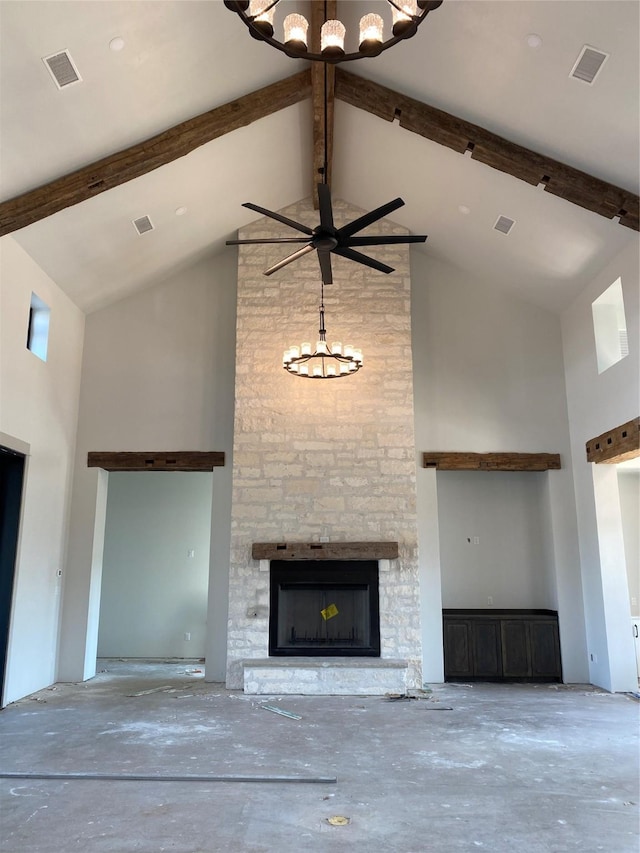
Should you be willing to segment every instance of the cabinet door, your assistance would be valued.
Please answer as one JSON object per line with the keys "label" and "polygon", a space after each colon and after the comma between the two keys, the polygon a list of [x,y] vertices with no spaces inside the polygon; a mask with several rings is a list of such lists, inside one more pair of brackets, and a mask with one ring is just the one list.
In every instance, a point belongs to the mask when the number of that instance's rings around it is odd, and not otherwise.
{"label": "cabinet door", "polygon": [[453,620],[444,619],[444,657],[445,677],[471,676],[473,672],[472,666],[470,628],[469,621]]}
{"label": "cabinet door", "polygon": [[529,622],[529,629],[532,675],[540,677],[561,677],[558,628],[556,621],[536,621]]}
{"label": "cabinet door", "polygon": [[480,619],[472,623],[473,655],[473,675],[481,677],[498,677],[502,675],[500,625],[498,621]]}
{"label": "cabinet door", "polygon": [[513,677],[527,677],[531,675],[531,664],[529,650],[529,634],[527,622],[521,619],[506,619],[501,622],[502,646],[502,658],[503,674],[506,678]]}

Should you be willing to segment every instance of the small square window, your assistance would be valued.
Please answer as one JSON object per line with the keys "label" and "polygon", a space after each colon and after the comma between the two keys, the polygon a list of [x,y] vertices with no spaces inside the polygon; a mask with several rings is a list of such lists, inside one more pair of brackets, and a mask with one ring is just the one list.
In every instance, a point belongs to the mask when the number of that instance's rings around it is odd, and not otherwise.
{"label": "small square window", "polygon": [[27,338],[27,348],[42,360],[46,362],[47,358],[50,312],[50,308],[34,293],[32,293],[30,305]]}
{"label": "small square window", "polygon": [[592,308],[598,371],[600,374],[629,354],[621,277],[617,278],[592,304]]}

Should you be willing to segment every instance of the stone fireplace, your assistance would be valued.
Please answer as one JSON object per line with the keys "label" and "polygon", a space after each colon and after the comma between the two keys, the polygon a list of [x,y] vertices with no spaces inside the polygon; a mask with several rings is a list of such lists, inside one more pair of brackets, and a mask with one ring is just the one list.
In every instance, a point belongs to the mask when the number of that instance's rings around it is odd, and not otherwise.
{"label": "stone fireplace", "polygon": [[[413,419],[409,257],[407,246],[379,247],[370,253],[397,270],[388,276],[339,258],[333,259],[334,284],[324,288],[328,339],[354,343],[364,350],[364,367],[358,374],[332,381],[316,381],[289,375],[281,368],[283,351],[291,342],[316,339],[320,276],[315,252],[267,278],[262,271],[287,253],[286,245],[240,246],[238,266],[236,397],[233,466],[232,536],[229,602],[227,686],[252,692],[329,693],[378,693],[422,686],[416,518],[416,458]],[[283,226],[263,218],[240,232],[243,238],[283,236]],[[283,210],[284,215],[315,227],[318,216],[308,201]],[[337,226],[362,214],[360,210],[335,201],[334,216]],[[407,233],[386,220],[371,227],[366,233]],[[286,627],[277,626],[281,608],[288,620]]]}

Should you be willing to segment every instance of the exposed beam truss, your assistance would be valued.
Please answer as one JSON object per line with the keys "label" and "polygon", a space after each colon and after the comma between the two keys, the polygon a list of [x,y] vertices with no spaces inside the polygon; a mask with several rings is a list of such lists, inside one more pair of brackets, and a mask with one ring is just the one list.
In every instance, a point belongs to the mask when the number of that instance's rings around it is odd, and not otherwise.
{"label": "exposed beam truss", "polygon": [[61,178],[0,204],[0,236],[13,232],[62,210],[143,175],[182,157],[205,144],[230,132],[308,98],[311,92],[310,70],[306,70],[181,123],[146,141],[116,153]]}
{"label": "exposed beam truss", "polygon": [[483,128],[337,67],[336,72],[335,95],[338,99],[371,113],[387,121],[398,119],[401,127],[463,154],[470,150],[472,158],[535,186],[543,184],[545,191],[607,218],[619,217],[620,224],[639,231],[639,196],[553,159],[542,155],[509,141]]}
{"label": "exposed beam truss", "polygon": [[[326,136],[323,128],[324,92],[324,63],[313,63],[313,67],[180,124],[142,143],[114,154],[68,175],[0,204],[0,236],[10,233],[167,164],[214,139],[313,95],[314,131],[314,184],[326,158],[328,184],[330,180],[333,142],[333,96],[390,122],[398,118],[402,127],[463,154],[469,150],[474,159],[533,185],[543,185],[546,191],[609,219],[618,217],[621,225],[640,231],[640,203],[637,195],[511,142],[485,129],[339,68],[328,68],[328,103]],[[313,0],[314,15],[319,13],[315,6],[324,6],[324,0]],[[331,79],[335,74],[335,91]]]}
{"label": "exposed beam truss", "polygon": [[[314,207],[318,210],[318,196],[316,190],[317,183],[323,182],[331,186],[333,146],[335,66],[320,62],[311,62],[311,71],[313,126],[313,168],[311,184],[311,194],[314,200]],[[312,52],[320,53],[320,32],[322,24],[327,20],[334,20],[337,16],[337,0],[311,0],[311,18],[310,29],[312,36]]]}

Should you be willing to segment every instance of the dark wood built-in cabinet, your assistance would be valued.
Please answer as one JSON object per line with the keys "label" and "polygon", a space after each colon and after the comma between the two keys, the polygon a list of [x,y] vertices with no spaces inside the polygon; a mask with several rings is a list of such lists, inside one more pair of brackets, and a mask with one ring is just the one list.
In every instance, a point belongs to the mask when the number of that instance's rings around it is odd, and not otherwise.
{"label": "dark wood built-in cabinet", "polygon": [[445,609],[443,613],[444,663],[446,681],[546,681],[557,682],[562,680],[557,611],[547,610],[461,610]]}

